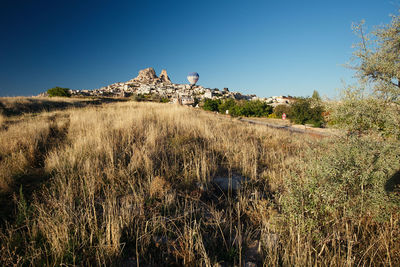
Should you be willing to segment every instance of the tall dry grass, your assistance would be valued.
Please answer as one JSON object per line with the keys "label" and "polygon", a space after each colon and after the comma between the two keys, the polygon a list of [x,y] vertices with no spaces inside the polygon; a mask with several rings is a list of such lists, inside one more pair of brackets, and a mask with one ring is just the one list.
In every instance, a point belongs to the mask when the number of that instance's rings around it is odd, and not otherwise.
{"label": "tall dry grass", "polygon": [[118,98],[103,98],[95,97],[97,98],[59,97],[0,97],[0,113],[6,116],[17,116],[25,114],[35,114],[43,112],[48,112],[58,110],[62,110],[70,108],[82,108],[91,105],[100,105],[103,103],[118,102],[125,101],[128,99]]}
{"label": "tall dry grass", "polygon": [[0,127],[2,128],[5,121],[5,117],[0,111]]}
{"label": "tall dry grass", "polygon": [[[164,104],[136,103],[122,103],[103,106],[64,111],[9,126],[8,130],[0,132],[1,167],[12,171],[2,175],[2,188],[14,193],[16,214],[2,229],[0,254],[3,264],[51,265],[60,264],[85,265],[140,265],[179,264],[193,266],[209,266],[218,264],[241,265],[248,263],[271,265],[303,265],[326,264],[333,260],[334,265],[357,264],[398,264],[399,249],[392,240],[398,237],[398,213],[388,209],[389,220],[377,221],[371,217],[362,233],[357,233],[357,224],[364,225],[365,216],[336,225],[334,230],[318,225],[315,217],[308,218],[308,213],[319,211],[311,208],[313,201],[304,203],[310,210],[302,212],[291,211],[289,207],[296,207],[313,180],[309,178],[309,167],[323,157],[337,140],[317,140],[301,135],[295,135],[248,124],[225,117],[194,109]],[[45,178],[42,185],[31,192],[31,196],[27,196],[23,189],[31,184],[21,182],[21,192],[11,186],[19,171],[25,172],[27,181],[38,173]],[[216,176],[228,177],[239,175],[248,178],[239,190],[222,191],[212,182]],[[324,231],[317,239],[309,231]],[[327,213],[326,222],[338,218]],[[22,129],[30,131],[28,135],[22,133]],[[381,229],[380,233],[375,233],[373,229]],[[374,242],[367,241],[367,237],[373,238]],[[26,170],[36,169],[34,174]]]}

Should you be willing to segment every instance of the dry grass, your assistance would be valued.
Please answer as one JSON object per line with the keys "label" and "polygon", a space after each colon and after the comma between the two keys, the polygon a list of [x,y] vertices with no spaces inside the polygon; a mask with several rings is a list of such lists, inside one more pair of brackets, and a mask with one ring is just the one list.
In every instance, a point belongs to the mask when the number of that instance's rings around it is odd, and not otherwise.
{"label": "dry grass", "polygon": [[[244,124],[226,117],[215,116],[203,111],[173,105],[129,102],[103,106],[46,113],[11,126],[0,132],[1,174],[1,186],[3,196],[14,195],[16,212],[1,232],[0,258],[3,264],[52,265],[60,264],[89,265],[129,264],[134,265],[180,264],[192,266],[209,266],[217,264],[242,265],[248,262],[270,265],[302,265],[325,264],[334,259],[335,265],[355,264],[355,254],[361,263],[379,264],[398,263],[399,250],[390,239],[397,235],[398,218],[394,212],[390,223],[380,224],[369,220],[368,236],[374,237],[372,227],[383,227],[377,243],[349,245],[345,242],[353,239],[354,225],[344,226],[331,234],[346,233],[335,237],[338,243],[320,243],[307,236],[297,224],[286,216],[280,199],[291,190],[286,181],[293,173],[303,174],[305,166],[299,166],[300,158],[323,156],[331,140],[315,140],[309,137],[271,130],[262,126]],[[222,192],[212,182],[217,175],[229,177],[234,174],[248,178],[239,191]],[[386,244],[387,252],[372,248],[377,244]],[[32,178],[39,178],[40,186],[32,187]],[[370,246],[375,255],[371,256],[364,248]],[[342,249],[337,254],[334,249]]]}
{"label": "dry grass", "polygon": [[79,98],[57,97],[0,97],[0,113],[6,116],[16,116],[24,114],[35,113],[47,112],[57,110],[61,110],[69,108],[81,108],[90,105],[99,105],[103,103],[123,101],[126,101],[126,99],[111,98]]}
{"label": "dry grass", "polygon": [[1,112],[0,114],[0,128],[2,128],[5,121],[5,117]]}

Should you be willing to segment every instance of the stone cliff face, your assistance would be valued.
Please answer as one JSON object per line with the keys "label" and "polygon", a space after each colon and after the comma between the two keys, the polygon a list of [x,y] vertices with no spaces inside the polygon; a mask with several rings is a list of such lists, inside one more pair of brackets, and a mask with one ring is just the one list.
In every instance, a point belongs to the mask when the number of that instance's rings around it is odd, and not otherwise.
{"label": "stone cliff face", "polygon": [[160,77],[159,75],[159,79],[161,80],[161,82],[167,83],[171,83],[171,81],[168,75],[166,70],[164,68],[161,72]]}
{"label": "stone cliff face", "polygon": [[139,73],[137,77],[129,81],[130,82],[137,82],[145,84],[163,83],[167,84],[171,84],[171,81],[165,69],[163,69],[160,75],[160,77],[157,77],[157,76],[154,69],[150,67],[139,71]]}
{"label": "stone cliff face", "polygon": [[153,68],[145,68],[147,69],[140,70],[138,76],[135,78],[130,81],[136,82],[145,83],[151,83],[156,80],[158,79],[158,78]]}

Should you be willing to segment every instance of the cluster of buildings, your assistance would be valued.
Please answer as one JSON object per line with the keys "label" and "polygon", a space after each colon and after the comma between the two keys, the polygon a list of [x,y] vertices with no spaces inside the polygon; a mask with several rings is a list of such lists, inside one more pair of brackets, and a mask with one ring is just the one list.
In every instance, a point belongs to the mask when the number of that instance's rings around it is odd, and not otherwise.
{"label": "cluster of buildings", "polygon": [[267,102],[273,105],[284,104],[289,104],[292,98],[288,97],[280,97],[260,98],[255,95],[245,95],[238,92],[230,92],[228,88],[224,88],[223,90],[207,88],[199,85],[179,84],[172,83],[165,70],[162,71],[159,77],[156,74],[153,68],[148,68],[140,71],[138,76],[135,78],[126,82],[118,82],[98,89],[90,90],[70,90],[71,96],[97,96],[120,97],[128,97],[140,95],[144,96],[155,95],[161,98],[167,99],[172,103],[178,103],[184,105],[193,105],[196,101],[200,101],[203,99],[214,99],[231,98],[239,100],[243,99],[248,100],[258,100]]}

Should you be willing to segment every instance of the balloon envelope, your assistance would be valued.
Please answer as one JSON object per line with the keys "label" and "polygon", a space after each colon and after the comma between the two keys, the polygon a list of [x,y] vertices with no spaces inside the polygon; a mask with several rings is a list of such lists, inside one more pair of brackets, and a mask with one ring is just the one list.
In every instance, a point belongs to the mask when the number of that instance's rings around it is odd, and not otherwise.
{"label": "balloon envelope", "polygon": [[199,74],[196,72],[192,72],[194,73],[190,73],[187,77],[187,78],[190,83],[191,84],[193,85],[197,83],[195,82],[197,82],[199,78]]}

